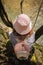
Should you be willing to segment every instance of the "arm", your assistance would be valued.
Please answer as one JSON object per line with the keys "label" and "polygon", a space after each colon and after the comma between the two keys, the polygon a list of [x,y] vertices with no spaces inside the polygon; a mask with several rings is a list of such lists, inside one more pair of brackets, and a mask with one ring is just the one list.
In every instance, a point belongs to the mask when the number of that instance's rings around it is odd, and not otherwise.
{"label": "arm", "polygon": [[8,33],[8,34],[10,41],[11,42],[13,47],[14,47],[14,46],[17,42],[16,43],[15,37],[13,33],[13,31],[10,27]]}
{"label": "arm", "polygon": [[35,38],[35,34],[34,30],[31,30],[27,37],[24,41],[29,48],[32,49],[33,44],[34,46]]}

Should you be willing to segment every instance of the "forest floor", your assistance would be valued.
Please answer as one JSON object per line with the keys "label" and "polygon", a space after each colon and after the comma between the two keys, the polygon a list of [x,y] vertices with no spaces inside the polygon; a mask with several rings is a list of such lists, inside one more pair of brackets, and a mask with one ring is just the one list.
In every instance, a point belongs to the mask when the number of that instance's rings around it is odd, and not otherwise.
{"label": "forest floor", "polygon": [[[14,55],[13,49],[11,43],[10,43],[8,35],[7,35],[7,32],[9,28],[9,25],[7,25],[7,23],[9,21],[12,22],[12,25],[14,20],[15,20],[16,16],[18,16],[21,13],[21,10],[20,10],[20,0],[2,0],[2,6],[3,6],[3,8],[1,8],[1,6],[0,6],[0,65],[14,65],[14,64],[17,65],[18,64],[19,65],[19,64],[22,65],[22,63],[19,63],[19,61],[16,60],[14,57],[15,55]],[[36,18],[39,7],[41,3],[41,1],[43,1],[43,0],[24,0],[24,2],[23,2],[23,12],[28,15],[31,18],[33,25],[35,21],[35,18]],[[39,39],[35,42],[34,48],[35,48],[35,51],[34,51],[33,56],[35,55],[36,58],[36,60],[34,61],[32,60],[32,61],[30,61],[31,65],[43,65],[43,35],[40,36]],[[41,8],[41,9],[37,20],[37,22],[34,28],[35,32],[38,30],[40,27],[43,26],[43,4]],[[28,61],[25,61],[25,63],[23,63],[23,65],[28,65],[29,63]],[[3,8],[5,9],[3,10]],[[5,14],[5,13],[7,13]],[[8,15],[6,16],[6,15]],[[6,21],[4,22],[4,21]],[[0,0],[1,1],[1,0]],[[8,19],[7,18],[8,18]],[[5,22],[6,22],[6,23]]]}

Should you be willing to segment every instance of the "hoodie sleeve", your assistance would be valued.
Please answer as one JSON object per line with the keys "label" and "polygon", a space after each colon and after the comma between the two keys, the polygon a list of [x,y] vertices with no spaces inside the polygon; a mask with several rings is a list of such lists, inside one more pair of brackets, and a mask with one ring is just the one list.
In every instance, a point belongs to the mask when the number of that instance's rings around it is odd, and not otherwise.
{"label": "hoodie sleeve", "polygon": [[35,40],[35,32],[33,32],[33,33],[29,38],[28,36],[27,42],[27,46],[28,44],[31,49],[34,44]]}
{"label": "hoodie sleeve", "polygon": [[14,47],[14,46],[17,42],[16,43],[15,37],[13,33],[13,31],[9,31],[11,32],[8,32],[8,34],[10,41],[11,42],[13,47]]}

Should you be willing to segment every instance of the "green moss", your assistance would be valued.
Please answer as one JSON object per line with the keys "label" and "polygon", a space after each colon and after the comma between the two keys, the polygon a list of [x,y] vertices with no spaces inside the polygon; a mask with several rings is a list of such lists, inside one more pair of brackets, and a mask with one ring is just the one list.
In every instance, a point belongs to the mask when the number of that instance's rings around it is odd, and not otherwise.
{"label": "green moss", "polygon": [[34,46],[35,48],[39,50],[42,54],[42,57],[41,58],[43,62],[43,46],[36,43]]}

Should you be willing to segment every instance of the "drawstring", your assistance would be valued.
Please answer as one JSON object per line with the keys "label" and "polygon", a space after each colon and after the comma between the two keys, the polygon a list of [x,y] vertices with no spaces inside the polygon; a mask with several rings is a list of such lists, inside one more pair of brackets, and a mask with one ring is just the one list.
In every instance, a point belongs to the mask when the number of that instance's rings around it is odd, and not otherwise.
{"label": "drawstring", "polygon": [[22,13],[23,13],[22,6],[24,5],[22,5],[24,0],[21,0],[20,4],[21,12]]}
{"label": "drawstring", "polygon": [[39,7],[37,15],[35,21],[34,26],[33,24],[32,30],[34,28],[38,18],[39,13],[41,9],[43,2],[43,1],[42,1]]}
{"label": "drawstring", "polygon": [[[40,10],[41,10],[41,7],[43,3],[43,1],[42,1],[39,7],[38,12],[36,17],[35,22],[32,28],[33,29],[34,28],[38,18]],[[24,5],[22,5],[24,1],[25,0],[21,0],[20,4],[21,12],[22,13],[23,13],[22,6]]]}

